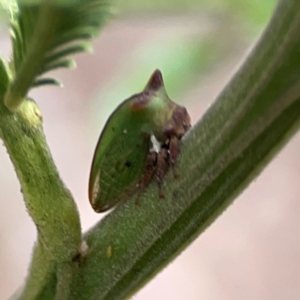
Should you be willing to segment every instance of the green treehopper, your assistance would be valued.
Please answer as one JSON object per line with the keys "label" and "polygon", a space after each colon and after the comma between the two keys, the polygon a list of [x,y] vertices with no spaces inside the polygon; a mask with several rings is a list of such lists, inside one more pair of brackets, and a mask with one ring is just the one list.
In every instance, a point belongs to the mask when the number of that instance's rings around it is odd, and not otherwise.
{"label": "green treehopper", "polygon": [[[178,105],[170,100],[165,90],[161,72],[157,69],[152,75],[144,90],[140,93],[134,95],[122,102],[110,116],[101,134],[96,147],[91,168],[89,183],[89,200],[95,212],[102,212],[109,209],[119,202],[126,198],[139,187],[141,193],[155,174],[160,188],[164,176],[168,165],[174,166],[179,150],[179,140],[190,127],[190,118],[185,107]],[[151,135],[161,144],[161,148],[157,153],[151,150]],[[159,197],[164,197],[159,187]],[[173,176],[177,176],[175,170]]]}

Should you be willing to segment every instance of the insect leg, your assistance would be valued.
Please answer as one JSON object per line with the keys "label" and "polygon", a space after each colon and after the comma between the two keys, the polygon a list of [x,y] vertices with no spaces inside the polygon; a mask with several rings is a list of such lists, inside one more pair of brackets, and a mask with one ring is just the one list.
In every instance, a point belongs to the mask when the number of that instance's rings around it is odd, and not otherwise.
{"label": "insect leg", "polygon": [[157,153],[155,152],[149,152],[147,156],[147,160],[145,170],[142,176],[139,186],[139,190],[135,203],[137,205],[141,204],[139,202],[140,195],[143,194],[144,191],[147,186],[150,182],[155,173],[157,168],[156,164],[157,160]]}

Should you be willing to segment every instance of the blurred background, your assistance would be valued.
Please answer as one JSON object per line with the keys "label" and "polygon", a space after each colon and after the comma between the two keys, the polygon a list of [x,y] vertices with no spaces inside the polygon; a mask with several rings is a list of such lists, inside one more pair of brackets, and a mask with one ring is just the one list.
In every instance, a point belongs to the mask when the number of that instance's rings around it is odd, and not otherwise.
{"label": "blurred background", "polygon": [[[232,76],[251,49],[266,25],[276,4],[276,0],[154,0],[147,2],[140,0],[133,0],[116,3],[116,17],[109,22],[93,45],[94,53],[76,56],[77,70],[63,70],[53,74],[64,83],[64,88],[50,87],[33,90],[30,95],[38,102],[44,117],[44,130],[54,158],[63,179],[75,197],[80,213],[84,232],[104,216],[97,214],[91,209],[87,196],[87,188],[90,165],[97,139],[108,116],[122,100],[142,90],[154,69],[161,69],[170,98],[186,106],[191,115],[193,124],[200,118]],[[300,136],[296,135],[263,172],[220,218],[215,221],[197,240],[135,296],[136,300],[161,299],[185,300],[204,299],[216,300],[227,299],[300,299],[300,241],[298,230],[300,226],[299,210],[300,187],[299,183],[300,169]],[[24,282],[33,246],[36,239],[36,230],[25,208],[17,179],[5,148],[0,146],[0,299],[6,299]],[[6,59],[11,52],[6,19],[1,13],[0,42],[0,52]]]}

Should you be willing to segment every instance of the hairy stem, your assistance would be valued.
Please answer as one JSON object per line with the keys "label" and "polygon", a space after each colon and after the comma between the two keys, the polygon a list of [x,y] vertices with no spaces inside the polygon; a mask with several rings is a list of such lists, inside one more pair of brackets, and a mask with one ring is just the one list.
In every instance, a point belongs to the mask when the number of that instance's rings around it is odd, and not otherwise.
{"label": "hairy stem", "polygon": [[[268,163],[277,152],[299,128],[300,112],[300,54],[300,2],[296,0],[285,0],[280,2],[270,23],[257,45],[242,67],[205,115],[192,129],[183,141],[181,156],[176,167],[181,177],[175,181],[170,173],[167,177],[163,187],[166,200],[158,200],[156,184],[151,185],[140,199],[141,207],[134,206],[134,199],[123,202],[110,214],[87,233],[85,237],[89,246],[89,252],[83,264],[82,269],[72,287],[73,296],[81,294],[82,299],[123,299],[128,297],[141,287],[175,257],[202,232],[231,204],[234,199]],[[109,247],[111,254],[108,258],[106,252]]]}
{"label": "hairy stem", "polygon": [[21,185],[21,188],[28,211],[34,222],[37,228],[38,234],[38,240],[33,254],[32,263],[24,290],[22,299],[33,299],[40,293],[48,279],[52,276],[59,264],[68,262],[71,263],[74,256],[78,253],[81,240],[81,230],[79,217],[76,205],[70,193],[66,188],[60,178],[49,151],[42,129],[42,120],[40,112],[35,103],[30,100],[24,100],[17,113],[11,113],[3,104],[0,104],[0,121],[1,137],[7,149],[14,166]]}

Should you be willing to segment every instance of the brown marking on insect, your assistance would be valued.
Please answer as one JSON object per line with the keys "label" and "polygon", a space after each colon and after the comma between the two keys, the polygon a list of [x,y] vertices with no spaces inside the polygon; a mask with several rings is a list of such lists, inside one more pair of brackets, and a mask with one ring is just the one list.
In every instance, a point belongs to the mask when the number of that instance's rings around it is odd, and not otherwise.
{"label": "brown marking on insect", "polygon": [[176,106],[176,107],[173,112],[172,115],[170,122],[167,123],[164,129],[164,136],[169,139],[174,136],[178,138],[178,139],[182,139],[181,138],[191,126],[191,122],[190,117],[185,107],[181,106]]}
{"label": "brown marking on insect", "polygon": [[[151,139],[150,138],[150,134],[146,132],[142,131],[141,134],[142,139],[147,140]],[[150,144],[150,141],[149,142]]]}
{"label": "brown marking on insect", "polygon": [[137,112],[143,110],[150,101],[151,99],[149,91],[145,91],[139,94],[135,95],[135,100],[131,103],[130,108],[132,112]]}
{"label": "brown marking on insect", "polygon": [[161,71],[157,69],[156,69],[149,80],[147,85],[146,88],[146,89],[150,89],[155,91],[160,89],[160,88],[164,86],[162,75]]}
{"label": "brown marking on insect", "polygon": [[[168,170],[169,166],[172,166],[173,174],[174,178],[178,178],[179,176],[175,169],[175,163],[179,154],[180,150],[180,146],[179,141],[185,133],[191,126],[190,121],[190,117],[187,112],[185,108],[181,106],[177,106],[173,111],[171,121],[165,126],[164,135],[164,142],[161,146],[161,149],[158,153],[154,152],[149,152],[147,159],[146,167],[141,180],[139,184],[139,192],[135,203],[139,206],[139,199],[141,194],[142,194],[154,175],[155,175],[159,190],[159,198],[163,199],[165,197],[162,190],[162,185],[164,177]],[[146,137],[150,136],[146,133],[141,133],[146,135],[144,136]]]}
{"label": "brown marking on insect", "polygon": [[140,205],[139,200],[141,193],[142,195],[145,189],[148,185],[153,177],[156,171],[157,167],[157,153],[155,152],[149,152],[147,156],[147,160],[145,169],[142,175],[141,182],[140,180],[139,186],[139,190],[135,203],[136,205]]}
{"label": "brown marking on insect", "polygon": [[165,142],[162,146],[168,150],[168,164],[172,166],[174,178],[178,178],[179,176],[175,169],[175,163],[180,152],[180,148],[179,141],[186,132],[191,126],[191,122],[190,117],[185,107],[181,106],[176,106],[172,114],[171,120],[165,125],[164,132]]}

